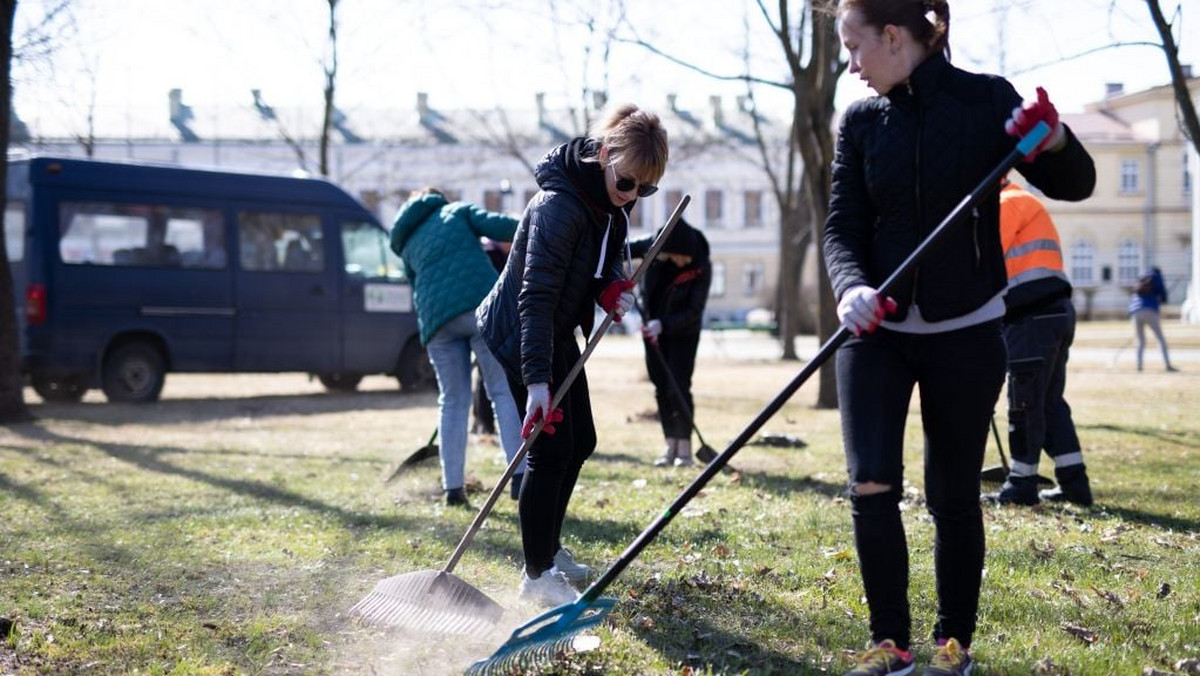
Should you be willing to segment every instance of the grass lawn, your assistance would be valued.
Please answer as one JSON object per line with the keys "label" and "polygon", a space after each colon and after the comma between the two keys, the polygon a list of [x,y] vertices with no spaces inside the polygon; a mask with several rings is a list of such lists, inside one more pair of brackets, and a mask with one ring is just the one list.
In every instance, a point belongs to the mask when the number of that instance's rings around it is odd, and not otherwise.
{"label": "grass lawn", "polygon": [[[379,477],[387,465],[426,444],[436,423],[436,394],[398,394],[391,379],[369,378],[357,394],[328,394],[301,374],[260,376],[169,376],[163,400],[151,406],[109,405],[94,391],[81,404],[44,404],[28,391],[36,422],[0,428],[0,619],[0,674],[448,674],[490,654],[515,627],[539,612],[515,598],[521,558],[514,502],[504,496],[454,572],[508,609],[493,635],[467,639],[380,631],[355,622],[346,611],[385,576],[442,567],[475,513],[442,506],[435,463],[427,463],[385,487]],[[1115,674],[1200,673],[1200,363],[1177,358],[1184,372],[1166,375],[1152,340],[1145,373],[1134,373],[1128,358],[1130,331],[1125,323],[1080,324],[1078,344],[1094,354],[1074,361],[1067,385],[1098,505],[985,509],[989,554],[974,652],[982,674]],[[803,449],[750,445],[733,458],[740,475],[720,474],[606,592],[620,598],[593,651],[561,656],[540,674],[840,674],[868,639],[867,613],[852,543],[837,411],[814,410],[814,379],[762,431],[803,438]],[[604,570],[694,477],[692,470],[652,468],[661,440],[638,346],[629,337],[609,336],[588,365],[600,442],[574,496],[564,538],[579,560]],[[719,452],[796,373],[798,364],[739,358],[736,340],[724,337],[720,353],[702,353],[694,385],[701,433]],[[908,427],[905,521],[910,547],[915,648],[920,663],[928,659],[933,615],[932,526],[922,501],[919,414],[915,401]],[[472,437],[468,470],[476,506],[504,468],[492,440]],[[1168,323],[1172,348],[1200,348],[1200,328]],[[993,440],[986,463],[998,462]]]}

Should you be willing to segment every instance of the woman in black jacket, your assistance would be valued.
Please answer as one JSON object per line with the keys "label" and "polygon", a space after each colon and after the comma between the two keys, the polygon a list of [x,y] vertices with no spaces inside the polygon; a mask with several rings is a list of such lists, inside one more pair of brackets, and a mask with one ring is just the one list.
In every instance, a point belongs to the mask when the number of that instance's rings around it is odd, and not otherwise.
{"label": "woman in black jacket", "polygon": [[822,243],[841,322],[855,333],[838,352],[836,367],[856,545],[870,615],[871,647],[851,674],[911,673],[908,551],[899,506],[902,495],[904,426],[914,386],[919,388],[924,437],[924,479],[927,505],[936,529],[934,545],[937,603],[933,637],[939,645],[925,674],[949,675],[969,673],[985,550],[979,481],[990,420],[1005,376],[1006,350],[1001,331],[1006,273],[999,232],[999,199],[995,193],[983,202],[897,288],[894,298],[881,298],[875,290],[950,211],[1016,146],[1017,138],[1042,119],[1053,129],[1048,139],[1017,169],[1049,198],[1085,200],[1094,188],[1095,170],[1090,156],[1058,116],[1043,90],[1037,102],[1026,107],[1010,83],[999,77],[968,73],[949,64],[949,8],[946,0],[842,0],[838,8],[840,37],[850,56],[850,68],[878,94],[851,104],[843,116],[837,138],[830,204]]}
{"label": "woman in black jacket", "polygon": [[[648,267],[642,285],[643,333],[647,371],[654,386],[657,406],[666,446],[664,452],[653,464],[660,467],[694,465],[691,444],[694,405],[691,384],[703,321],[703,315],[712,279],[709,245],[704,234],[680,218],[657,257]],[[658,235],[649,235],[630,242],[633,258],[642,258]]]}
{"label": "woman in black jacket", "polygon": [[633,304],[632,283],[626,275],[628,214],[638,198],[653,195],[668,163],[667,135],[657,116],[628,103],[610,112],[586,138],[577,138],[551,151],[534,169],[539,190],[525,210],[503,272],[476,314],[480,329],[491,350],[507,371],[512,391],[524,418],[525,435],[543,418],[548,422],[529,450],[518,508],[525,560],[520,595],[551,606],[573,601],[577,596],[569,583],[585,580],[590,568],[578,563],[560,541],[564,517],[582,465],[595,449],[596,437],[585,373],[581,370],[556,409],[550,411],[551,389],[563,380],[581,354],[574,332],[580,326],[585,335],[591,332],[596,304],[621,316]]}

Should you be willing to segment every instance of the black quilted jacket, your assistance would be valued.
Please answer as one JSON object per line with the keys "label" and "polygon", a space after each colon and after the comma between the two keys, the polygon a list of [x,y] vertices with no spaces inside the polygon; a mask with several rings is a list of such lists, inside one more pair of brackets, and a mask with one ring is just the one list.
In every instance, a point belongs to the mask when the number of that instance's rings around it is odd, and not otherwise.
{"label": "black quilted jacket", "polygon": [[[841,120],[833,167],[830,206],[823,238],[824,253],[836,298],[860,283],[877,288],[960,201],[1015,147],[1017,139],[1004,133],[1004,124],[1022,99],[1004,78],[970,73],[954,67],[939,53],[932,56],[915,69],[907,85],[899,85],[886,95],[863,99],[851,105]],[[902,320],[914,301],[925,319],[931,321],[949,319],[977,309],[1006,286],[1007,280],[999,231],[999,204],[998,191],[978,206],[967,220],[960,221],[923,263],[898,286],[893,296],[899,307],[888,319]],[[1032,163],[1020,162],[1016,169],[1050,198],[1077,201],[1091,196],[1096,171],[1090,156],[1068,128],[1068,144],[1057,153],[1043,152]]]}
{"label": "black quilted jacket", "polygon": [[[556,341],[573,339],[576,326],[590,333],[599,294],[609,283],[625,277],[622,264],[628,222],[626,216],[608,202],[606,195],[600,203],[595,181],[604,182],[599,163],[581,163],[581,156],[593,153],[595,148],[584,139],[577,139],[553,150],[535,166],[535,177],[540,189],[527,207],[519,225],[503,272],[477,311],[478,326],[492,353],[511,374],[519,374],[524,384],[551,383],[551,353]],[[608,234],[607,247],[602,246],[606,230]]]}

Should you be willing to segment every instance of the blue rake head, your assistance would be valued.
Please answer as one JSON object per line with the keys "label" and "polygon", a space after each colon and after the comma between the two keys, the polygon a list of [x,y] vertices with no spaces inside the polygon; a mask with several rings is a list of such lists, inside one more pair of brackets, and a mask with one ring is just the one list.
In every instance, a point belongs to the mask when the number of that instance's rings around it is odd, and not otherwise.
{"label": "blue rake head", "polygon": [[466,676],[494,676],[512,674],[547,663],[570,647],[576,635],[600,624],[617,603],[617,598],[600,597],[590,602],[585,596],[574,602],[554,608],[532,619],[514,630],[509,639],[489,657],[473,664],[464,672]]}

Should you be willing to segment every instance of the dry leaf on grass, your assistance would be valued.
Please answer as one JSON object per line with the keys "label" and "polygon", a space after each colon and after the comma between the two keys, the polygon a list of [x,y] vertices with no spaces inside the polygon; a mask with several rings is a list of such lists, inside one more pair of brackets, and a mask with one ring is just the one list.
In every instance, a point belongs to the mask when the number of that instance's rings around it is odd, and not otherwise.
{"label": "dry leaf on grass", "polygon": [[1093,644],[1099,639],[1096,633],[1084,627],[1070,623],[1064,623],[1059,626],[1062,630],[1072,635],[1089,644]]}
{"label": "dry leaf on grass", "polygon": [[1123,607],[1124,605],[1123,601],[1113,592],[1101,589],[1092,584],[1091,588],[1098,596],[1111,604],[1118,607]]}

